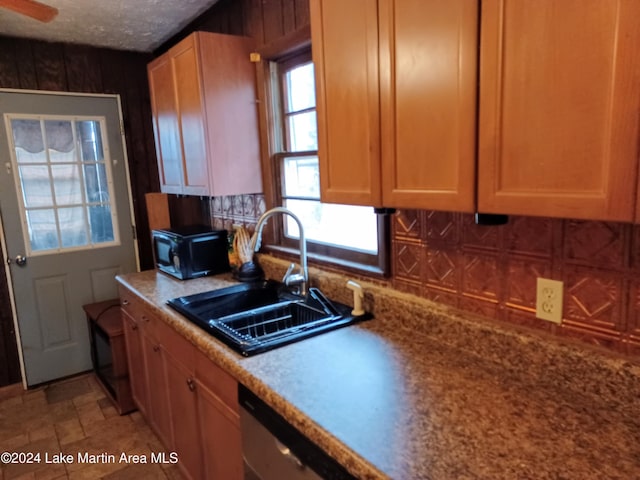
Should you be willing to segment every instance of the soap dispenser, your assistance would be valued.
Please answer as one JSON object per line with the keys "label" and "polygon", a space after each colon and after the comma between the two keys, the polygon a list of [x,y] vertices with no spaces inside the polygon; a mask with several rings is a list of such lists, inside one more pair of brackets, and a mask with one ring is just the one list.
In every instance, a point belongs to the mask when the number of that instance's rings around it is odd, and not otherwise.
{"label": "soap dispenser", "polygon": [[362,306],[362,301],[364,297],[363,290],[360,284],[352,280],[348,280],[346,284],[347,288],[353,291],[353,304],[354,306],[351,314],[355,316],[361,316],[365,314],[365,312]]}

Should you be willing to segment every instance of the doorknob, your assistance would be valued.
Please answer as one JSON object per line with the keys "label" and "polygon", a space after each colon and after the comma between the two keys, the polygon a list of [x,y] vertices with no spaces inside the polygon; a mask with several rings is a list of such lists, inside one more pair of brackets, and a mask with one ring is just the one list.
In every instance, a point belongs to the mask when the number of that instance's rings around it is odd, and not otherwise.
{"label": "doorknob", "polygon": [[[22,255],[17,255],[15,259],[15,263],[19,266],[25,266],[27,261],[27,257]],[[12,259],[8,257],[7,261],[8,265],[12,263]]]}

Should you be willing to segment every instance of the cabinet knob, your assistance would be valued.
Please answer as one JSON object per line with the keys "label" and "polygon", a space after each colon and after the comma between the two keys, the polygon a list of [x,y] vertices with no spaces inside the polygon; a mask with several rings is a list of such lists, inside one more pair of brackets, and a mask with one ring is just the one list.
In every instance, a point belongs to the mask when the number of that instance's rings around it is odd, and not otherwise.
{"label": "cabinet knob", "polygon": [[135,331],[136,330],[138,329],[138,326],[134,324],[134,325],[131,326],[131,329]]}
{"label": "cabinet knob", "polygon": [[160,351],[160,347],[158,345],[154,345],[153,347],[153,351],[157,353],[158,352]]}
{"label": "cabinet knob", "polygon": [[123,299],[125,300],[122,300],[122,305],[125,306],[129,305],[129,301],[127,299]]}
{"label": "cabinet knob", "polygon": [[188,387],[191,392],[195,391],[195,382],[192,380],[194,379],[188,378],[186,382]]}
{"label": "cabinet knob", "polygon": [[148,322],[149,322],[149,318],[145,315],[143,315],[142,318],[143,321]]}

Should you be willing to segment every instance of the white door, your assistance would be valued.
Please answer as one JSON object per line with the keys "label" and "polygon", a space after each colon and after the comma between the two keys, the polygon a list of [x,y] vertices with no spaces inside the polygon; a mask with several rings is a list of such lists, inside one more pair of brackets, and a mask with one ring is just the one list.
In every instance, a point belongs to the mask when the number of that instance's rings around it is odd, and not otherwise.
{"label": "white door", "polygon": [[33,385],[91,369],[89,334],[82,305],[118,297],[115,275],[137,270],[137,254],[133,234],[127,168],[122,135],[118,97],[0,91],[0,208],[13,294],[16,310],[26,383]]}

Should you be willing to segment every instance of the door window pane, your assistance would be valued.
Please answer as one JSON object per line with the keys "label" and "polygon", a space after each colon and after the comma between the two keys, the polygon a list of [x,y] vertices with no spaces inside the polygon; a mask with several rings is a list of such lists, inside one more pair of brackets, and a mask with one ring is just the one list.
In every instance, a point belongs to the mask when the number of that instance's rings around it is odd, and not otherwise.
{"label": "door window pane", "polygon": [[89,164],[84,166],[85,178],[86,195],[89,202],[109,202],[109,191],[105,166],[104,164]]}
{"label": "door window pane", "polygon": [[47,165],[30,165],[19,167],[20,172],[21,188],[25,205],[28,208],[48,206],[53,206],[53,201],[52,194],[49,182],[49,171]]}
{"label": "door window pane", "polygon": [[26,212],[31,249],[33,251],[39,251],[44,250],[57,249],[59,245],[56,224],[56,214],[54,209],[44,209],[42,210],[31,210]]}
{"label": "door window pane", "polygon": [[81,159],[86,162],[91,161],[102,161],[104,157],[100,124],[96,121],[82,121],[76,123],[77,133],[77,137],[80,145]]}
{"label": "door window pane", "polygon": [[93,243],[109,242],[114,240],[114,234],[111,219],[111,208],[107,205],[101,205],[97,206],[89,206],[89,214],[91,237]]}
{"label": "door window pane", "polygon": [[19,163],[24,163],[37,162],[41,163],[46,162],[46,154],[44,150],[44,142],[40,120],[17,119],[11,121],[12,129],[12,133],[16,156]]}
{"label": "door window pane", "polygon": [[61,236],[62,247],[74,247],[87,245],[88,241],[85,225],[84,211],[83,207],[73,207],[69,208],[62,208],[58,209],[59,220]]}
{"label": "door window pane", "polygon": [[58,162],[62,161],[71,162],[75,161],[75,144],[72,126],[70,121],[50,120],[45,120],[44,122],[46,143],[48,152],[52,162]]}
{"label": "door window pane", "polygon": [[82,204],[82,189],[80,171],[78,164],[70,164],[68,165],[55,165],[51,166],[52,179],[54,188],[56,204],[60,206],[67,205]]}
{"label": "door window pane", "polygon": [[110,166],[110,160],[105,156],[103,118],[58,117],[54,118],[42,116],[14,118],[10,115],[11,135],[13,142],[13,160],[17,174],[16,183],[21,191],[21,215],[28,229],[27,252],[52,253],[68,248],[88,248],[113,245],[119,240],[115,223]]}

